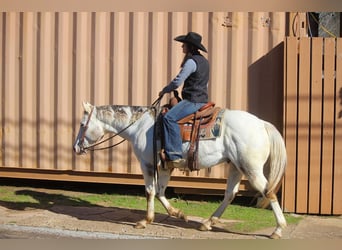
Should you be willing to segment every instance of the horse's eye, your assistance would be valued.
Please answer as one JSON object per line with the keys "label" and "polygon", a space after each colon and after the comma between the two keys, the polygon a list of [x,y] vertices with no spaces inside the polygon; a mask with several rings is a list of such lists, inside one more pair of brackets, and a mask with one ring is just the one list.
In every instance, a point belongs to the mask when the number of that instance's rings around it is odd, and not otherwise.
{"label": "horse's eye", "polygon": [[119,108],[117,111],[122,114],[126,114],[125,110],[123,108]]}

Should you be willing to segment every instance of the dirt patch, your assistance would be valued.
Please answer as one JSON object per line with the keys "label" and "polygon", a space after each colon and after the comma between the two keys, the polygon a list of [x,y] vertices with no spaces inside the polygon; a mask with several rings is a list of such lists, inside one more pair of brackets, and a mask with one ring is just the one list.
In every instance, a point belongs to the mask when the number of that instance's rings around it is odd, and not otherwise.
{"label": "dirt patch", "polygon": [[[203,218],[189,216],[187,222],[162,214],[156,214],[155,222],[144,229],[135,229],[134,226],[137,221],[144,218],[145,211],[135,210],[130,210],[122,208],[90,207],[79,207],[55,205],[48,209],[37,209],[31,208],[23,210],[15,210],[4,206],[0,206],[0,225],[14,225],[50,228],[66,230],[105,233],[109,233],[121,235],[125,235],[179,239],[267,239],[269,235],[273,232],[274,228],[269,228],[251,233],[231,232],[228,227],[236,221],[222,220],[214,226],[212,231],[204,232],[197,230]],[[298,225],[291,225],[286,228],[283,233],[283,239],[342,239],[342,217],[318,217],[306,216]]]}

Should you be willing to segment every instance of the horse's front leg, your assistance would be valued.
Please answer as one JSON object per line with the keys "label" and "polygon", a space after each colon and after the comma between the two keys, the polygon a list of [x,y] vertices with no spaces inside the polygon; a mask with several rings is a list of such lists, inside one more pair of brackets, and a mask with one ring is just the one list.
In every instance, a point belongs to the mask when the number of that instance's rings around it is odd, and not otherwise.
{"label": "horse's front leg", "polygon": [[162,204],[170,216],[171,216],[182,219],[187,222],[187,216],[179,209],[173,207],[166,198],[165,195],[165,191],[169,182],[172,170],[160,170],[158,178],[157,189],[157,197],[158,199]]}
{"label": "horse's front leg", "polygon": [[155,214],[154,209],[154,200],[156,192],[154,180],[153,175],[153,171],[150,170],[152,169],[149,169],[142,167],[144,177],[145,185],[146,198],[147,202],[147,207],[146,218],[136,223],[135,228],[139,229],[143,229],[146,228],[147,224],[151,224],[153,222]]}

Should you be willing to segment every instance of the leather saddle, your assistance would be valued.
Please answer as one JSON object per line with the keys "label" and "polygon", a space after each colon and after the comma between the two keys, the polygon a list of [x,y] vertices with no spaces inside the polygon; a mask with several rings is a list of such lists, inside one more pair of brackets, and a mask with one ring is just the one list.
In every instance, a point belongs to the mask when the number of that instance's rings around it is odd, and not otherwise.
{"label": "leather saddle", "polygon": [[208,139],[210,131],[205,132],[203,129],[207,129],[210,130],[212,125],[214,124],[217,116],[221,108],[215,107],[215,103],[209,102],[201,107],[197,112],[187,116],[183,118],[177,122],[180,128],[182,139],[184,141],[191,141],[191,134],[202,131],[199,135],[195,134],[198,138],[198,140],[203,139]]}
{"label": "leather saddle", "polygon": [[[187,160],[188,164],[188,168],[192,171],[199,170],[198,161],[198,147],[200,139],[205,139],[212,138],[212,130],[215,125],[217,116],[222,108],[215,107],[215,102],[209,102],[201,107],[198,111],[183,118],[177,122],[180,128],[182,139],[184,141],[189,141],[190,145],[188,152],[188,158]],[[168,107],[167,109],[173,108],[171,107],[178,103],[171,99]],[[168,112],[165,109],[163,113]]]}

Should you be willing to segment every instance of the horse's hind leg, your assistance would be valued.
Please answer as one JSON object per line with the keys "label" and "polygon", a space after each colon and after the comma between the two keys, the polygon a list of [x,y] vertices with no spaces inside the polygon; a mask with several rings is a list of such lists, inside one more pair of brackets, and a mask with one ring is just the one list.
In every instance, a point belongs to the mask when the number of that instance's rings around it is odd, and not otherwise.
{"label": "horse's hind leg", "polygon": [[159,173],[157,192],[157,197],[164,207],[170,216],[172,216],[185,220],[187,223],[187,218],[185,214],[180,210],[176,208],[173,207],[166,198],[165,195],[165,191],[171,175],[171,170],[161,170]]}
{"label": "horse's hind leg", "polygon": [[278,239],[282,237],[282,229],[286,227],[287,223],[280,206],[277,198],[273,191],[271,191],[265,196],[269,199],[270,203],[272,209],[277,222],[277,226],[275,230],[270,237],[270,238],[274,239]]}
{"label": "horse's hind leg", "polygon": [[240,182],[242,177],[242,174],[233,166],[231,166],[230,169],[229,176],[227,182],[227,187],[225,192],[224,199],[220,205],[217,209],[211,216],[208,220],[205,220],[202,224],[199,229],[203,231],[207,231],[212,229],[211,226],[216,223],[223,213],[229,204],[231,203],[239,189]]}
{"label": "horse's hind leg", "polygon": [[282,229],[286,227],[286,221],[279,204],[276,196],[273,191],[274,190],[268,191],[267,188],[267,180],[261,171],[257,171],[259,172],[249,173],[251,174],[247,177],[254,188],[262,194],[264,198],[269,200],[274,215],[276,219],[277,225],[276,229],[275,230],[270,237],[270,238],[275,239],[281,238],[282,236]]}

